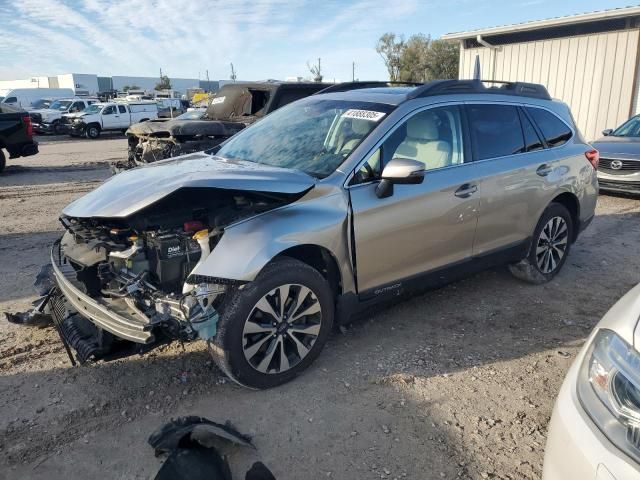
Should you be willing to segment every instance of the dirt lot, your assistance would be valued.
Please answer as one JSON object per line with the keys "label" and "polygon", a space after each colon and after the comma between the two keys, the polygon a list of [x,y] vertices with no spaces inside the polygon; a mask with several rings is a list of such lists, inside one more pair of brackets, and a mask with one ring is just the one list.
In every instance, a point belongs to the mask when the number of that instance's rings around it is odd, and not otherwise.
{"label": "dirt lot", "polygon": [[[254,436],[257,452],[233,451],[234,470],[259,457],[282,479],[354,478],[487,478],[526,479],[540,477],[547,426],[555,396],[569,366],[594,323],[626,291],[640,280],[640,200],[601,196],[596,219],[574,247],[564,271],[550,285],[532,286],[514,280],[505,269],[496,269],[401,303],[358,321],[345,332],[334,335],[318,361],[299,380],[272,391],[252,392],[228,383],[210,361],[204,344],[174,345],[146,356],[72,369],[54,330],[15,327],[0,318],[0,478],[41,478],[52,479],[103,478],[134,479],[151,477],[160,465],[146,441],[150,432],[173,416],[196,413],[217,421],[230,420],[242,431]],[[56,218],[64,206],[109,176],[107,162],[125,157],[126,143],[123,138],[43,142],[39,156],[11,161],[0,183],[0,311],[26,310],[35,297],[31,285],[38,268],[47,261],[48,247],[62,230]]]}

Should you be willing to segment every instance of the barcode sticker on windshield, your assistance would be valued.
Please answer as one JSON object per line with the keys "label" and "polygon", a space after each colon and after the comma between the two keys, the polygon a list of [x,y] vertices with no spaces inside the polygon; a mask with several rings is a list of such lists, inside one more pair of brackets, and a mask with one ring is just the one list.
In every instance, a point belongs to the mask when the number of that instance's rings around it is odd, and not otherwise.
{"label": "barcode sticker on windshield", "polygon": [[381,112],[372,111],[366,110],[350,109],[341,115],[344,118],[349,118],[367,120],[377,122],[383,117],[384,117],[385,113]]}
{"label": "barcode sticker on windshield", "polygon": [[212,105],[219,104],[220,104],[224,102],[226,97],[224,96],[220,97],[218,97],[214,98],[211,102]]}

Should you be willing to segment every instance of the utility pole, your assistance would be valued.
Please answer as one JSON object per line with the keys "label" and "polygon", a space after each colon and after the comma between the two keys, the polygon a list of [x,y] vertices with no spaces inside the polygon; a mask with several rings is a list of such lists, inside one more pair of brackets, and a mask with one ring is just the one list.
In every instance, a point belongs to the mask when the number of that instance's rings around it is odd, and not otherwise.
{"label": "utility pole", "polygon": [[355,82],[355,62],[352,62],[352,82]]}
{"label": "utility pole", "polygon": [[234,67],[233,63],[231,63],[231,74],[230,79],[234,82],[235,82],[237,77]]}
{"label": "utility pole", "polygon": [[207,68],[206,73],[207,87],[206,91],[209,92],[210,90],[210,82],[209,77],[208,70]]}

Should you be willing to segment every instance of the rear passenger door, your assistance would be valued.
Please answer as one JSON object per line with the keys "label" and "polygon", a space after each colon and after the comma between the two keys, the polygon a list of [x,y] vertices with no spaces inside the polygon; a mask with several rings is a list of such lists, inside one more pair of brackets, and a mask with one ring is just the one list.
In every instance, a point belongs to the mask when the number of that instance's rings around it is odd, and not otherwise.
{"label": "rear passenger door", "polygon": [[541,205],[547,205],[549,192],[555,191],[552,185],[554,177],[552,173],[557,162],[554,153],[544,147],[544,143],[529,117],[521,106],[516,104],[467,102],[466,107],[474,153],[481,189],[477,229],[473,249],[474,256],[482,255],[511,247],[515,249],[525,248],[538,220]]}

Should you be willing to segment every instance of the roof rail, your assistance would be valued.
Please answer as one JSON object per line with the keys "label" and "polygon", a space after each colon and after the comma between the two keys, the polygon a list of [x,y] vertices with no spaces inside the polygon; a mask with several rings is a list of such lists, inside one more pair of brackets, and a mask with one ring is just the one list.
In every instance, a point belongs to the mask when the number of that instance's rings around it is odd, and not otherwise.
{"label": "roof rail", "polygon": [[490,80],[438,80],[427,83],[422,86],[417,88],[408,95],[409,99],[446,94],[467,93],[484,93],[520,96],[550,100],[552,99],[547,90],[543,85],[523,82],[513,82]]}
{"label": "roof rail", "polygon": [[404,86],[421,86],[426,84],[418,82],[406,82],[384,81],[359,81],[357,82],[345,82],[332,85],[315,93],[314,95],[335,92],[342,92],[359,89],[381,87]]}

